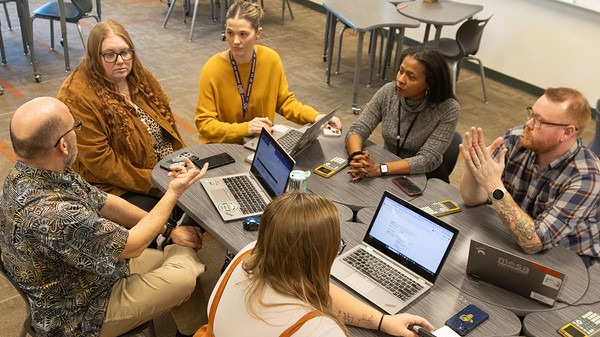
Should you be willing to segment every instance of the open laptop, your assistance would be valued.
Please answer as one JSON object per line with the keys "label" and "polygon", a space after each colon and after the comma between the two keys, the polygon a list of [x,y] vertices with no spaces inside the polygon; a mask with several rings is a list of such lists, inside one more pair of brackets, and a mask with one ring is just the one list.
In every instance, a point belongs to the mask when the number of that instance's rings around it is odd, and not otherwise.
{"label": "open laptop", "polygon": [[[323,118],[306,128],[306,127],[300,129],[288,128],[284,131],[277,130],[277,128],[274,129],[273,136],[292,157],[295,157],[310,146],[318,137],[320,134],[322,129],[334,115],[335,111],[339,109],[340,105],[338,105]],[[257,149],[258,138],[257,136],[244,144],[245,147],[254,151]]]}
{"label": "open laptop", "polygon": [[553,306],[558,296],[559,292],[564,280],[565,274],[556,270],[543,266],[505,251],[471,239],[466,274],[526,297],[531,298],[549,306]]}
{"label": "open laptop", "polygon": [[291,156],[287,153],[267,131],[263,128],[259,138],[257,150],[249,172],[238,174],[216,177],[205,178],[201,179],[201,183],[224,221],[229,221],[261,214],[268,203],[274,198],[284,193],[289,177],[295,163]]}
{"label": "open laptop", "polygon": [[[375,305],[389,314],[395,314],[430,289],[436,280],[455,241],[459,231],[438,218],[423,211],[387,191],[383,195],[372,221],[363,239],[362,243],[335,259],[331,272],[332,276]],[[394,273],[401,273],[406,280],[385,279]]]}

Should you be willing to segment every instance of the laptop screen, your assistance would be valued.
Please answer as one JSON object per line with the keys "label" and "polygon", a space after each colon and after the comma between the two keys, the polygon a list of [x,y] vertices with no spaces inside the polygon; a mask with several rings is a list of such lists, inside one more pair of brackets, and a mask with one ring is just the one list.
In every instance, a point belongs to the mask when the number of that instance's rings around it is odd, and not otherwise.
{"label": "laptop screen", "polygon": [[400,263],[431,282],[434,282],[458,234],[458,230],[445,223],[434,216],[430,215],[396,196],[386,191],[381,201],[363,241],[374,247],[384,254]]}
{"label": "laptop screen", "polygon": [[293,168],[295,162],[268,132],[263,128],[261,132],[254,158],[251,167],[251,172],[265,189],[269,195],[273,198],[282,194],[285,190],[289,177],[289,175]]}

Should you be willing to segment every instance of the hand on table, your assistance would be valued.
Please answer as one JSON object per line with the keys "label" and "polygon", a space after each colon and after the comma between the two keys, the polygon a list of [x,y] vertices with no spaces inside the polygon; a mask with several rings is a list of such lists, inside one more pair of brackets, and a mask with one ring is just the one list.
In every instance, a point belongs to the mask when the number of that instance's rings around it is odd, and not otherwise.
{"label": "hand on table", "polygon": [[424,328],[428,331],[433,331],[434,327],[425,319],[419,316],[414,315],[405,313],[393,315],[385,315],[381,325],[381,329],[380,330],[390,335],[396,336],[415,337],[419,337],[419,335],[411,330],[409,329],[414,325],[418,325]]}
{"label": "hand on table", "polygon": [[351,176],[353,182],[357,182],[364,178],[369,177],[369,175],[373,176],[376,166],[373,159],[370,154],[369,151],[365,150],[360,154],[355,155],[349,164],[350,168],[348,172]]}
{"label": "hand on table", "polygon": [[[337,129],[341,131],[342,129],[342,125],[341,121],[338,117],[334,116],[328,121],[327,126],[331,128],[332,127]],[[320,114],[316,116],[315,121],[316,122],[317,122],[326,116],[326,114]]]}
{"label": "hand on table", "polygon": [[255,118],[248,122],[248,135],[252,135],[259,134],[264,127],[268,132],[272,133],[273,132],[272,127],[273,127],[273,123],[266,117],[255,117]]}

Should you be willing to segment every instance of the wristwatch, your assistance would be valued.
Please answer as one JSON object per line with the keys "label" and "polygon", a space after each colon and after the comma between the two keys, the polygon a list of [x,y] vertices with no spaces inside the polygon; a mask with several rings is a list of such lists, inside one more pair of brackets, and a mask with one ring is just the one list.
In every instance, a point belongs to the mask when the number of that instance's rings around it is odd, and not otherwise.
{"label": "wristwatch", "polygon": [[380,170],[381,176],[386,176],[388,173],[388,168],[386,164],[385,163],[381,163],[380,166]]}
{"label": "wristwatch", "polygon": [[490,200],[500,201],[504,199],[505,195],[507,192],[505,188],[496,188],[491,192],[489,196]]}

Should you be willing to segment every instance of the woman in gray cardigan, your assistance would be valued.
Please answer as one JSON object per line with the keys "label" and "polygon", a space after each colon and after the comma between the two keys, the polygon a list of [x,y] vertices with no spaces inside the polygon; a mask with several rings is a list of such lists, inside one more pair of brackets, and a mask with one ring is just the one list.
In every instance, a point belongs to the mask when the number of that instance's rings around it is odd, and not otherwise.
{"label": "woman in gray cardigan", "polygon": [[[401,56],[401,63],[395,82],[388,83],[379,89],[350,128],[346,140],[346,146],[349,156],[350,172],[354,182],[366,177],[374,177],[392,174],[427,174],[427,178],[439,178],[447,182],[449,174],[442,163],[442,158],[454,135],[460,107],[453,93],[449,68],[444,56],[435,49],[420,46],[406,49]],[[393,162],[379,163],[367,151],[363,151],[363,143],[380,123],[382,136],[384,140],[384,148],[392,152],[402,159]]]}

